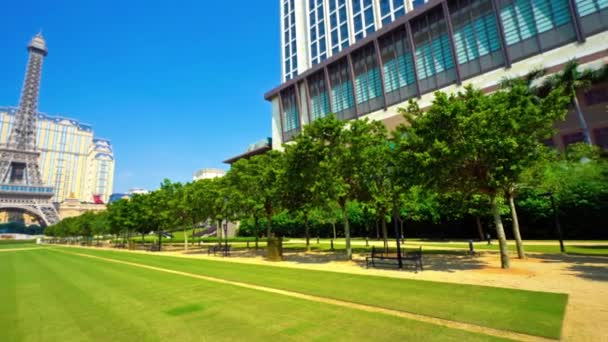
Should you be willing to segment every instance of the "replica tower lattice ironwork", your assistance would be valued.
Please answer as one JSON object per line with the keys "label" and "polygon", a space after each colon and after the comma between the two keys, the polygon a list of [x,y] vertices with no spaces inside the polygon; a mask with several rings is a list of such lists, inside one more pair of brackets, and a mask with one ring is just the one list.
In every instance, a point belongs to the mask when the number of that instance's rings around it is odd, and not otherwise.
{"label": "replica tower lattice ironwork", "polygon": [[36,142],[36,136],[38,112],[38,101],[42,67],[43,60],[48,51],[44,39],[40,33],[33,38],[28,46],[29,56],[19,107],[6,145],[0,147],[0,210],[17,210],[25,212],[38,218],[44,227],[58,222],[60,218],[52,201],[54,194],[53,188],[43,184],[39,166],[40,153],[37,149]]}

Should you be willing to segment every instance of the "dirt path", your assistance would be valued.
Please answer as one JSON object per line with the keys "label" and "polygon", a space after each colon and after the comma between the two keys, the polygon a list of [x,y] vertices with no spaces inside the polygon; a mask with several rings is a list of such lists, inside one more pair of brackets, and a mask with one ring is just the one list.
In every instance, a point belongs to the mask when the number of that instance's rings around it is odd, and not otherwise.
{"label": "dirt path", "polygon": [[201,275],[164,268],[157,267],[114,259],[73,252],[62,251],[55,249],[55,251],[114,263],[127,265],[151,270],[194,278],[212,282],[231,285],[271,293],[327,304],[368,312],[379,313],[433,324],[455,329],[465,330],[471,332],[483,334],[522,341],[555,341],[550,339],[480,326],[476,325],[410,313],[373,306],[337,300],[329,298],[310,295],[267,287]]}
{"label": "dirt path", "polygon": [[0,252],[9,252],[20,251],[24,251],[31,250],[40,249],[40,247],[28,247],[24,248],[14,248],[0,249]]}

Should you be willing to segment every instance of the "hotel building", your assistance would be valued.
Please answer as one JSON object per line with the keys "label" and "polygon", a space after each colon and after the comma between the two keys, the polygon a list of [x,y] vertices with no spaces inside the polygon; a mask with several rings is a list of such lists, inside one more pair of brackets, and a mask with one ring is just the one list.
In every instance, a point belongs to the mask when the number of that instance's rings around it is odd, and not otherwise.
{"label": "hotel building", "polygon": [[[83,202],[95,203],[106,202],[113,190],[114,160],[112,145],[108,140],[95,138],[91,126],[68,118],[49,116],[39,112],[37,123],[36,144],[41,154],[39,163],[43,182],[54,189],[53,202],[62,202],[67,199],[77,199]],[[16,113],[17,108],[0,107],[0,144],[6,144]]]}
{"label": "hotel building", "polygon": [[[282,84],[264,95],[272,107],[272,135],[273,149],[281,149],[282,144],[293,139],[307,123],[334,112],[342,121],[366,117],[383,121],[390,130],[404,121],[396,109],[406,106],[408,99],[416,99],[422,108],[430,106],[435,91],[454,92],[469,84],[488,92],[494,91],[505,77],[523,76],[536,67],[546,68],[550,73],[559,71],[569,60],[576,59],[585,68],[597,68],[608,62],[608,0],[432,0],[428,1],[352,0],[281,0]],[[578,95],[594,143],[608,149],[608,85],[600,84]],[[573,113],[569,112],[565,121],[555,124],[560,133],[546,143],[560,147],[583,140],[580,125]]]}

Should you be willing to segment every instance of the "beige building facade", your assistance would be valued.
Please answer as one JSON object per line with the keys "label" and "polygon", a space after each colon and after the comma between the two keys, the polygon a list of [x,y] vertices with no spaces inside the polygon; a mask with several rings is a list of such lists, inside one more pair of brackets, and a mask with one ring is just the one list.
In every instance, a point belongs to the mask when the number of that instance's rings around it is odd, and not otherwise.
{"label": "beige building facade", "polygon": [[[41,154],[39,163],[42,179],[45,185],[54,187],[54,193],[53,202],[60,203],[72,196],[82,202],[102,202],[106,203],[112,193],[114,177],[114,158],[112,146],[109,140],[95,138],[92,127],[72,119],[39,113],[37,122],[36,145]],[[9,135],[11,130],[17,109],[10,107],[0,107],[0,144],[6,144]]]}

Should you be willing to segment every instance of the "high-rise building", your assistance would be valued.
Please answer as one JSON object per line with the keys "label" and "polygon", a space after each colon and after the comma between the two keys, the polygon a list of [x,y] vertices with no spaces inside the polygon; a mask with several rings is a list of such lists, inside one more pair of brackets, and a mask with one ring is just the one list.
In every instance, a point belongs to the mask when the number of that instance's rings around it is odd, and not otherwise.
{"label": "high-rise building", "polygon": [[385,26],[428,1],[427,0],[281,0],[281,10],[282,80],[285,81],[293,78],[314,65],[318,64],[367,36],[369,34]]}
{"label": "high-rise building", "polygon": [[[272,107],[272,148],[281,150],[283,144],[299,134],[303,125],[332,113],[342,120],[365,118],[383,121],[390,130],[404,121],[397,108],[405,107],[410,99],[416,99],[422,109],[431,105],[436,90],[452,93],[461,90],[464,85],[471,84],[485,92],[495,91],[503,78],[523,76],[538,67],[546,68],[549,73],[559,72],[568,61],[576,59],[583,68],[597,68],[608,62],[608,0],[432,0],[428,1],[316,0],[281,0],[282,65],[283,83],[264,95]],[[555,124],[561,133],[545,143],[562,147],[582,140],[584,128],[588,126],[592,142],[608,149],[608,117],[605,112],[608,101],[608,84],[598,84],[579,93],[584,121],[569,112],[565,121]]]}
{"label": "high-rise building", "polygon": [[[113,190],[114,160],[112,145],[108,140],[95,138],[92,127],[72,119],[39,113],[37,118],[36,135],[36,146],[40,154],[39,165],[43,183],[54,188],[53,202],[61,202],[69,198],[74,198],[84,202],[94,202],[97,196],[106,203]],[[0,146],[6,144],[18,109],[9,107],[0,107]]]}

